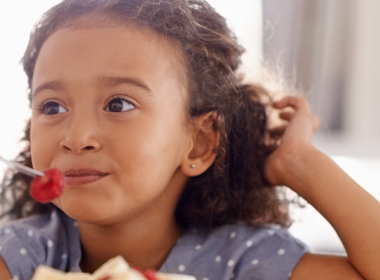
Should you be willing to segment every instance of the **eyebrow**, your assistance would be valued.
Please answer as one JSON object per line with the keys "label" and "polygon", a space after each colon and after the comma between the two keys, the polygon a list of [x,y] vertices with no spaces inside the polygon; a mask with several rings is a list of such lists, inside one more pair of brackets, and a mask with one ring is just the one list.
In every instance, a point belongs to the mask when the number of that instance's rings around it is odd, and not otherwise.
{"label": "eyebrow", "polygon": [[[100,86],[104,88],[108,88],[115,87],[122,84],[127,84],[138,87],[142,88],[145,91],[152,93],[152,90],[143,82],[137,78],[129,77],[101,77],[97,79],[97,80]],[[38,93],[44,90],[51,90],[58,91],[63,89],[64,87],[62,83],[57,81],[52,81],[54,82],[49,82],[41,85],[36,88],[33,92],[32,97],[36,96]]]}
{"label": "eyebrow", "polygon": [[63,85],[59,82],[53,81],[54,82],[49,82],[41,85],[36,88],[33,92],[32,94],[32,98],[38,94],[40,92],[44,90],[54,90],[56,91],[61,90],[63,89]]}
{"label": "eyebrow", "polygon": [[102,88],[103,87],[108,88],[117,86],[121,84],[129,84],[133,86],[139,87],[152,94],[152,90],[143,82],[140,79],[132,77],[102,77],[98,79],[98,80]]}

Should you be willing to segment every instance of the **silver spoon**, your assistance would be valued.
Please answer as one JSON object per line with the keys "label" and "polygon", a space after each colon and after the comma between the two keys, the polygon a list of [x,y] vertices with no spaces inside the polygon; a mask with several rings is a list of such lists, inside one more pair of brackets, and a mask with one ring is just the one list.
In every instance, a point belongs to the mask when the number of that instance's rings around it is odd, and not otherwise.
{"label": "silver spoon", "polygon": [[7,160],[0,156],[0,161],[4,163],[10,167],[10,168],[15,170],[24,174],[33,177],[38,176],[42,176],[46,175],[42,172],[36,170],[23,165],[15,162],[13,161]]}

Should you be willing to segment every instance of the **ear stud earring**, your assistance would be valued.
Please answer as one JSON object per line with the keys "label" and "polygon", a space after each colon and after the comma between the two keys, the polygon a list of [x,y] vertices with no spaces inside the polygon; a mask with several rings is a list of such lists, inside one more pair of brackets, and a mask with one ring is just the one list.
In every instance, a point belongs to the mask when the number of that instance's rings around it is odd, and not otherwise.
{"label": "ear stud earring", "polygon": [[189,167],[194,168],[197,166],[194,164],[193,164]]}

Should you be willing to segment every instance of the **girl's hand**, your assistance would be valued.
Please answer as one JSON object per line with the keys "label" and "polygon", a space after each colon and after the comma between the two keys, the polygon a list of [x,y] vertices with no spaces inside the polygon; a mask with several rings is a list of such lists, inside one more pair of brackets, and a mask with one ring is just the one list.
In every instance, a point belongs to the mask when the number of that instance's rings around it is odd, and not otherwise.
{"label": "girl's hand", "polygon": [[286,122],[285,125],[274,127],[270,132],[280,135],[279,140],[279,145],[275,151],[268,157],[265,168],[265,174],[268,181],[274,185],[286,185],[290,187],[288,177],[290,176],[299,170],[300,159],[303,154],[308,153],[309,149],[314,149],[312,141],[313,133],[318,129],[320,122],[318,118],[311,113],[307,102],[303,97],[293,96],[288,96],[273,103],[273,108],[280,110],[279,117]]}
{"label": "girl's hand", "polygon": [[272,104],[274,108],[280,110],[280,118],[286,121],[287,125],[282,129],[274,129],[280,132],[279,145],[268,158],[265,168],[267,179],[274,185],[286,185],[305,199],[332,225],[344,245],[348,258],[336,258],[319,255],[307,254],[301,260],[290,278],[294,280],[303,279],[380,279],[380,272],[378,264],[380,263],[380,240],[379,236],[380,230],[380,205],[378,201],[362,188],[353,180],[329,157],[316,149],[312,143],[312,137],[319,124],[318,118],[311,113],[305,98],[290,96]]}

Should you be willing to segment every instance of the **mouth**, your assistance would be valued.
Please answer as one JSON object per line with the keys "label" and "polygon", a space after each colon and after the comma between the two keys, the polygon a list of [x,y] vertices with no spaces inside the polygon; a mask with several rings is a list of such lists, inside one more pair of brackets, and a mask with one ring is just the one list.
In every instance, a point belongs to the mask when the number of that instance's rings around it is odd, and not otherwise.
{"label": "mouth", "polygon": [[65,183],[68,185],[81,185],[91,183],[99,180],[109,175],[108,173],[105,173],[95,169],[71,169],[64,172],[65,179]]}

